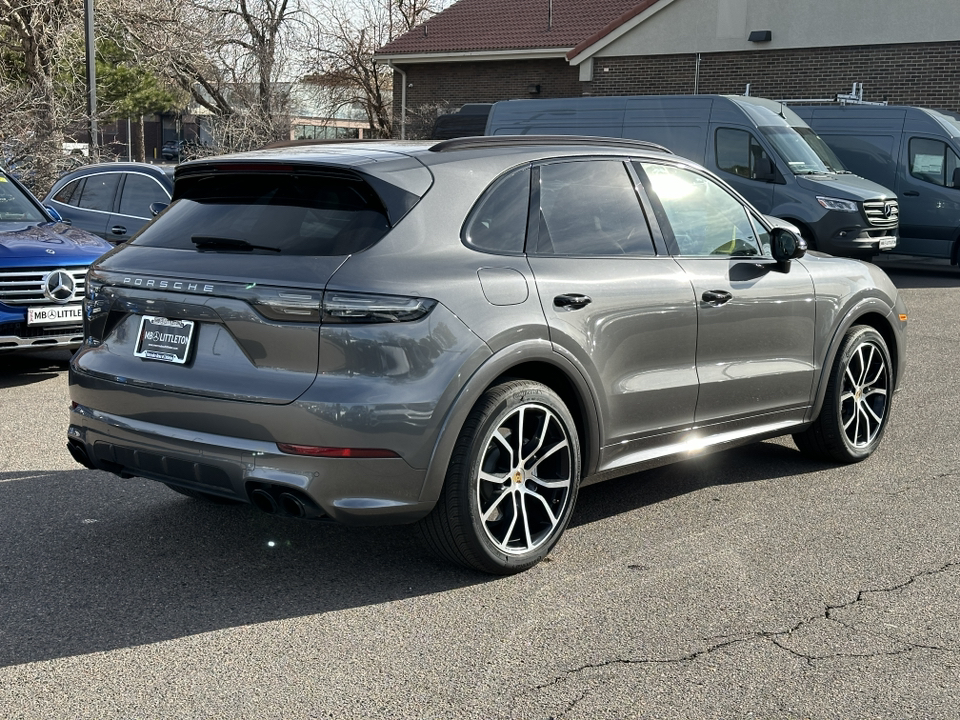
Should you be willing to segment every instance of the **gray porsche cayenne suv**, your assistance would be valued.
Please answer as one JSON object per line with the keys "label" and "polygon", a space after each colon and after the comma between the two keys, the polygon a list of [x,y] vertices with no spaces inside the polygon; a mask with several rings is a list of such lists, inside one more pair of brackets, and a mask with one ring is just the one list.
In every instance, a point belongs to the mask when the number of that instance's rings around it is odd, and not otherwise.
{"label": "gray porsche cayenne suv", "polygon": [[870,264],[813,253],[784,224],[763,216],[713,174],[652,144],[593,137],[477,137],[429,143],[312,144],[204,159],[178,166],[172,203],[136,237],[90,266],[85,298],[85,344],[72,360],[69,450],[86,467],[157,480],[194,499],[250,503],[268,513],[357,524],[417,523],[428,546],[451,562],[502,575],[530,568],[551,550],[568,524],[580,486],[739,444],[791,433],[802,452],[845,464],[867,458],[881,442],[904,366],[906,310],[888,276]]}

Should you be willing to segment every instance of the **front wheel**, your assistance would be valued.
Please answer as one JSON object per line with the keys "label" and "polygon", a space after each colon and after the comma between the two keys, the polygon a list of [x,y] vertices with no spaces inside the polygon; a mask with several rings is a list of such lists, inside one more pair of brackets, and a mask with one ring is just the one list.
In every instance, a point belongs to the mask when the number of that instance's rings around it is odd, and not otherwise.
{"label": "front wheel", "polygon": [[838,351],[829,379],[823,405],[818,418],[810,428],[793,436],[798,448],[804,453],[820,459],[844,463],[858,462],[869,457],[879,445],[889,418],[893,391],[893,367],[890,354],[884,339],[874,328],[860,325],[848,330]]}
{"label": "front wheel", "polygon": [[513,380],[494,386],[485,393],[468,417],[453,453],[439,501],[429,516],[420,522],[420,531],[428,547],[441,557],[476,570],[501,575],[517,573],[532,567],[548,554],[567,527],[576,500],[580,476],[579,440],[574,420],[562,400],[546,386],[529,380]]}

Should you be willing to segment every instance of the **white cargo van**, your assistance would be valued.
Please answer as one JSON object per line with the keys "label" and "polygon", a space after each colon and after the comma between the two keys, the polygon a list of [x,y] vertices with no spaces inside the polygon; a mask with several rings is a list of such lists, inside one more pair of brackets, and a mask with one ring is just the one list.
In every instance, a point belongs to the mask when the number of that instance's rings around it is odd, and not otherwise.
{"label": "white cargo van", "polygon": [[793,108],[830,146],[846,166],[858,174],[892,188],[898,195],[900,206],[900,241],[897,252],[931,257],[948,258],[957,265],[960,246],[960,117],[920,107],[851,105],[847,106],[802,106]]}
{"label": "white cargo van", "polygon": [[487,122],[486,135],[567,134],[630,138],[657,143],[704,166],[719,175],[763,213],[781,218],[797,226],[813,248],[837,255],[868,257],[897,245],[898,204],[894,193],[881,185],[848,172],[837,157],[795,113],[778,102],[752,97],[709,95],[570,98],[502,101],[494,104]]}

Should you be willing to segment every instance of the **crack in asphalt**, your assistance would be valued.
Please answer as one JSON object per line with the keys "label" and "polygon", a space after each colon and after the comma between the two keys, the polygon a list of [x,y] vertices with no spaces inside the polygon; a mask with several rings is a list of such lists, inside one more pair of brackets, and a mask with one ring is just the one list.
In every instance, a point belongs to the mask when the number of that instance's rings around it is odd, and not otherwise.
{"label": "crack in asphalt", "polygon": [[[897,656],[920,650],[957,653],[960,649],[912,642],[882,634],[855,628],[834,616],[837,612],[854,606],[871,595],[900,592],[919,580],[935,576],[960,566],[960,562],[949,562],[937,568],[916,573],[903,582],[889,587],[867,589],[858,591],[856,597],[845,603],[825,606],[824,611],[818,615],[801,620],[789,629],[776,631],[760,631],[738,635],[693,652],[675,657],[663,658],[617,658],[601,662],[588,663],[569,670],[547,682],[534,686],[530,691],[539,691],[555,686],[572,677],[586,671],[620,665],[686,664],[724,648],[754,640],[767,640],[780,649],[812,666],[815,662],[843,658],[868,658]],[[899,649],[864,653],[849,653],[837,652],[821,655],[813,655],[796,650],[780,642],[805,626],[821,620],[831,621],[852,630],[895,642],[903,646]],[[570,701],[565,709],[558,714],[550,716],[549,720],[560,720],[572,711],[587,695],[585,689],[578,697]],[[720,638],[703,638],[703,640],[717,640]]]}

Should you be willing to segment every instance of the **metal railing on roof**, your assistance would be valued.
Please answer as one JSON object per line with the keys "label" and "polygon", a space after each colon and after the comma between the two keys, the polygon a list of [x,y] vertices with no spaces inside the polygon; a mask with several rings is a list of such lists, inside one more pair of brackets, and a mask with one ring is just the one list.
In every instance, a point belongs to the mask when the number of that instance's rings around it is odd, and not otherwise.
{"label": "metal railing on roof", "polygon": [[447,152],[461,150],[525,146],[577,146],[610,147],[652,151],[670,154],[675,154],[665,147],[655,143],[639,140],[590,136],[564,135],[496,135],[455,138],[437,143],[429,148],[433,152]]}

